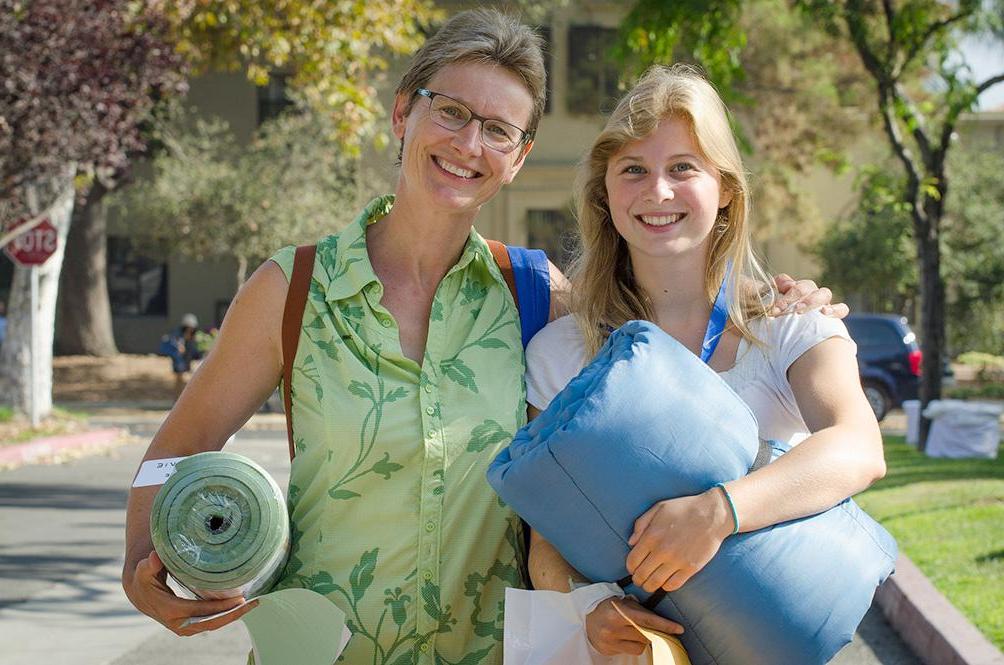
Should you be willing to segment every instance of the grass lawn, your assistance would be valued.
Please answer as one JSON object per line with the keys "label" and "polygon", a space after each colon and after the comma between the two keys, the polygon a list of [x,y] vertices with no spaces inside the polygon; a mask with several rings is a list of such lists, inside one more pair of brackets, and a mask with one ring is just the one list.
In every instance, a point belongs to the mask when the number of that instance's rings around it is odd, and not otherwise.
{"label": "grass lawn", "polygon": [[0,406],[0,447],[24,443],[36,438],[72,433],[83,431],[87,428],[87,417],[86,413],[54,407],[50,416],[42,420],[38,428],[32,427],[30,421],[23,416],[15,414],[10,408]]}
{"label": "grass lawn", "polygon": [[860,505],[885,526],[896,538],[900,548],[950,601],[999,648],[1004,649],[1004,449],[996,460],[957,460],[929,458],[906,445],[903,437],[885,437],[885,451],[888,470],[885,478],[855,498]]}

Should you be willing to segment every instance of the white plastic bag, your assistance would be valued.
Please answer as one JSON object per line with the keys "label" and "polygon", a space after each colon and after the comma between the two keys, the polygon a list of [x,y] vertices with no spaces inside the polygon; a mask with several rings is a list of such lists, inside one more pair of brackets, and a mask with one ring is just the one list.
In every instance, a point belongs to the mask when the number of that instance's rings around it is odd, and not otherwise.
{"label": "white plastic bag", "polygon": [[599,583],[581,587],[569,593],[507,589],[505,599],[504,656],[503,665],[690,665],[682,648],[676,640],[669,641],[649,631],[641,630],[653,644],[641,655],[603,656],[591,647],[585,632],[585,617],[601,602],[611,597],[624,598],[624,593],[617,585],[610,583]]}

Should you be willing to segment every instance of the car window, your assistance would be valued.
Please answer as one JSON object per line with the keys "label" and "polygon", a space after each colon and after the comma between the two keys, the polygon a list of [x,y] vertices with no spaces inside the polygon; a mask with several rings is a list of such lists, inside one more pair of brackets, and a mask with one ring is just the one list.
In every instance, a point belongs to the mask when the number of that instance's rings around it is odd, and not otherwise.
{"label": "car window", "polygon": [[903,344],[901,336],[894,328],[884,321],[855,320],[846,322],[851,336],[859,346],[890,346]]}

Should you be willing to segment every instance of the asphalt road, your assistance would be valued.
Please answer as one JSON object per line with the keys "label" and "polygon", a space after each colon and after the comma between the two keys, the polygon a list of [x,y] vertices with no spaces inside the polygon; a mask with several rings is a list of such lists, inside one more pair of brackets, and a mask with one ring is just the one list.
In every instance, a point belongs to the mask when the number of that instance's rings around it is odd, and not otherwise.
{"label": "asphalt road", "polygon": [[[128,487],[145,447],[142,439],[109,452],[56,465],[24,467],[0,473],[0,665],[176,665],[244,665],[250,644],[241,623],[192,638],[179,638],[135,611],[125,598],[119,583],[123,551],[124,509]],[[874,607],[849,645],[831,662],[843,665],[914,665],[920,662],[909,653]],[[275,429],[268,431],[242,431],[229,449],[259,461],[284,487],[288,477],[285,432]],[[129,424],[145,440],[156,429],[156,420]]]}

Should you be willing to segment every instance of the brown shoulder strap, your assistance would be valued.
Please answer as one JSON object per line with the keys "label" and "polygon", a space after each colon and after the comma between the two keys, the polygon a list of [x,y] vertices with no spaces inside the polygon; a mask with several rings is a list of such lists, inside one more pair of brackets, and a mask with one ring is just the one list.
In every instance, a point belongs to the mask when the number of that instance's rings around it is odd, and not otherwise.
{"label": "brown shoulder strap", "polygon": [[284,308],[282,324],[283,390],[284,409],[286,420],[290,461],[295,457],[292,422],[292,394],[291,387],[293,363],[296,355],[302,324],[303,314],[311,280],[316,252],[316,245],[304,245],[296,248],[293,267]]}
{"label": "brown shoulder strap", "polygon": [[519,303],[513,269],[506,245],[498,241],[492,240],[486,240],[492,254],[501,271],[515,303],[518,309]]}

